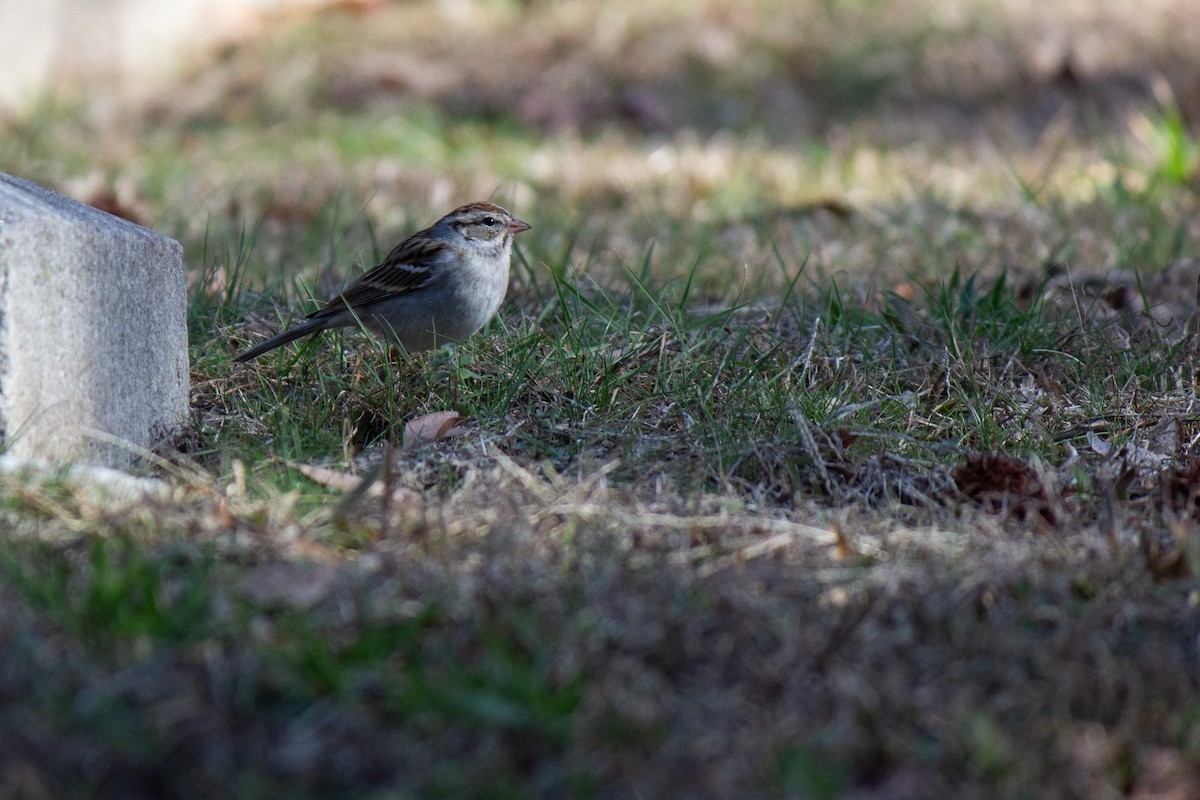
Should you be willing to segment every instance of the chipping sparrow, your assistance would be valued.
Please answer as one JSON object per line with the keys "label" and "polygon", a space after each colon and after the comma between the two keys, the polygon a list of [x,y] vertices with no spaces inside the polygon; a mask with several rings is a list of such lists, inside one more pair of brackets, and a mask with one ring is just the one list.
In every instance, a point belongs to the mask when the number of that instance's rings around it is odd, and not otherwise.
{"label": "chipping sparrow", "polygon": [[396,342],[410,353],[470,337],[494,315],[506,294],[513,235],[531,229],[529,225],[493,203],[475,202],[456,209],[425,230],[419,231],[393,249],[379,265],[374,267],[328,304],[308,316],[307,321],[280,333],[236,357],[236,361],[245,362],[293,340],[331,328],[361,325]]}

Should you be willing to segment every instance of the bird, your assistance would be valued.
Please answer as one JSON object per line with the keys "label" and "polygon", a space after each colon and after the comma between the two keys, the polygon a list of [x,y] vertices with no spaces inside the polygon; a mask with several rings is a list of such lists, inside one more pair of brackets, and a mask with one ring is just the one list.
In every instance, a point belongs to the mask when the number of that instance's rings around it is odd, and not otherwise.
{"label": "bird", "polygon": [[507,292],[513,237],[533,227],[499,206],[482,200],[461,206],[399,244],[380,262],[323,307],[307,316],[305,321],[274,336],[236,356],[235,361],[244,363],[297,339],[337,327],[362,326],[402,347],[409,354],[467,339],[493,317]]}

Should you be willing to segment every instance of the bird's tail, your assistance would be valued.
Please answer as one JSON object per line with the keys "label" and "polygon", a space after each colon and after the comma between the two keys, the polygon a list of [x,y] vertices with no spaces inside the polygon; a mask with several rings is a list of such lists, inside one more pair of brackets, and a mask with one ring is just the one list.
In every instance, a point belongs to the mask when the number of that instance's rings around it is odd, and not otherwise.
{"label": "bird's tail", "polygon": [[319,317],[304,322],[280,333],[255,346],[235,357],[236,362],[247,362],[269,351],[300,338],[318,333],[329,326],[329,318]]}

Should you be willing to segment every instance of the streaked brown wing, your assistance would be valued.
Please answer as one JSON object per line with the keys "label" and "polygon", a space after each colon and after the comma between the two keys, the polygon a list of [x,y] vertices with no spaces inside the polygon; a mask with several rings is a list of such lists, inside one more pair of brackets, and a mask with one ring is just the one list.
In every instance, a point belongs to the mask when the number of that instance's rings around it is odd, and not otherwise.
{"label": "streaked brown wing", "polygon": [[382,262],[369,271],[323,308],[313,313],[310,317],[330,316],[339,312],[346,307],[359,311],[376,302],[420,288],[427,284],[433,274],[432,266],[442,251],[444,245],[426,238],[421,232],[406,240],[392,250]]}

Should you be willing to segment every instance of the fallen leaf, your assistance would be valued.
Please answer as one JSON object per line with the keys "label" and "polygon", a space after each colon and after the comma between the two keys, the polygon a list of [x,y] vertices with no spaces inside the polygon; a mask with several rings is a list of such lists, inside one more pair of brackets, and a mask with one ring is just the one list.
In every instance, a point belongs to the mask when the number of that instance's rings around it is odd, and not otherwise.
{"label": "fallen leaf", "polygon": [[140,225],[145,223],[144,216],[134,205],[119,197],[113,189],[99,189],[90,195],[84,202],[102,211]]}
{"label": "fallen leaf", "polygon": [[344,491],[353,491],[361,485],[363,477],[325,467],[301,464],[295,466],[300,472],[311,480],[319,484]]}
{"label": "fallen leaf", "polygon": [[409,450],[418,445],[433,442],[443,438],[461,435],[467,432],[466,428],[461,425],[469,420],[453,411],[440,411],[419,416],[411,420],[405,425],[402,449]]}
{"label": "fallen leaf", "polygon": [[1103,440],[1096,434],[1092,431],[1088,430],[1086,436],[1088,442],[1091,449],[1096,453],[1103,456],[1107,456],[1111,451],[1112,447],[1110,443]]}
{"label": "fallen leaf", "polygon": [[1200,458],[1190,457],[1183,466],[1177,466],[1165,472],[1161,478],[1164,495],[1171,509],[1177,513],[1195,513],[1200,510]]}
{"label": "fallen leaf", "polygon": [[[384,491],[383,484],[379,479],[383,469],[376,468],[363,475],[357,475],[325,467],[302,464],[292,465],[311,480],[321,485],[349,493],[362,490],[364,495],[375,498],[381,497]],[[389,501],[393,503],[409,502],[419,497],[418,493],[403,487],[397,487],[392,489]],[[361,487],[364,481],[370,481],[369,487]]]}
{"label": "fallen leaf", "polygon": [[1056,524],[1055,505],[1061,505],[1062,497],[1049,495],[1036,470],[1022,460],[1000,453],[969,454],[966,462],[953,469],[952,476],[960,492],[990,513],[1009,512],[1022,520],[1036,515],[1052,526]]}
{"label": "fallen leaf", "polygon": [[198,268],[189,271],[187,275],[187,282],[191,291],[202,291],[210,295],[220,295],[227,291],[228,285],[228,278],[226,269],[224,265],[217,265],[214,269]]}

